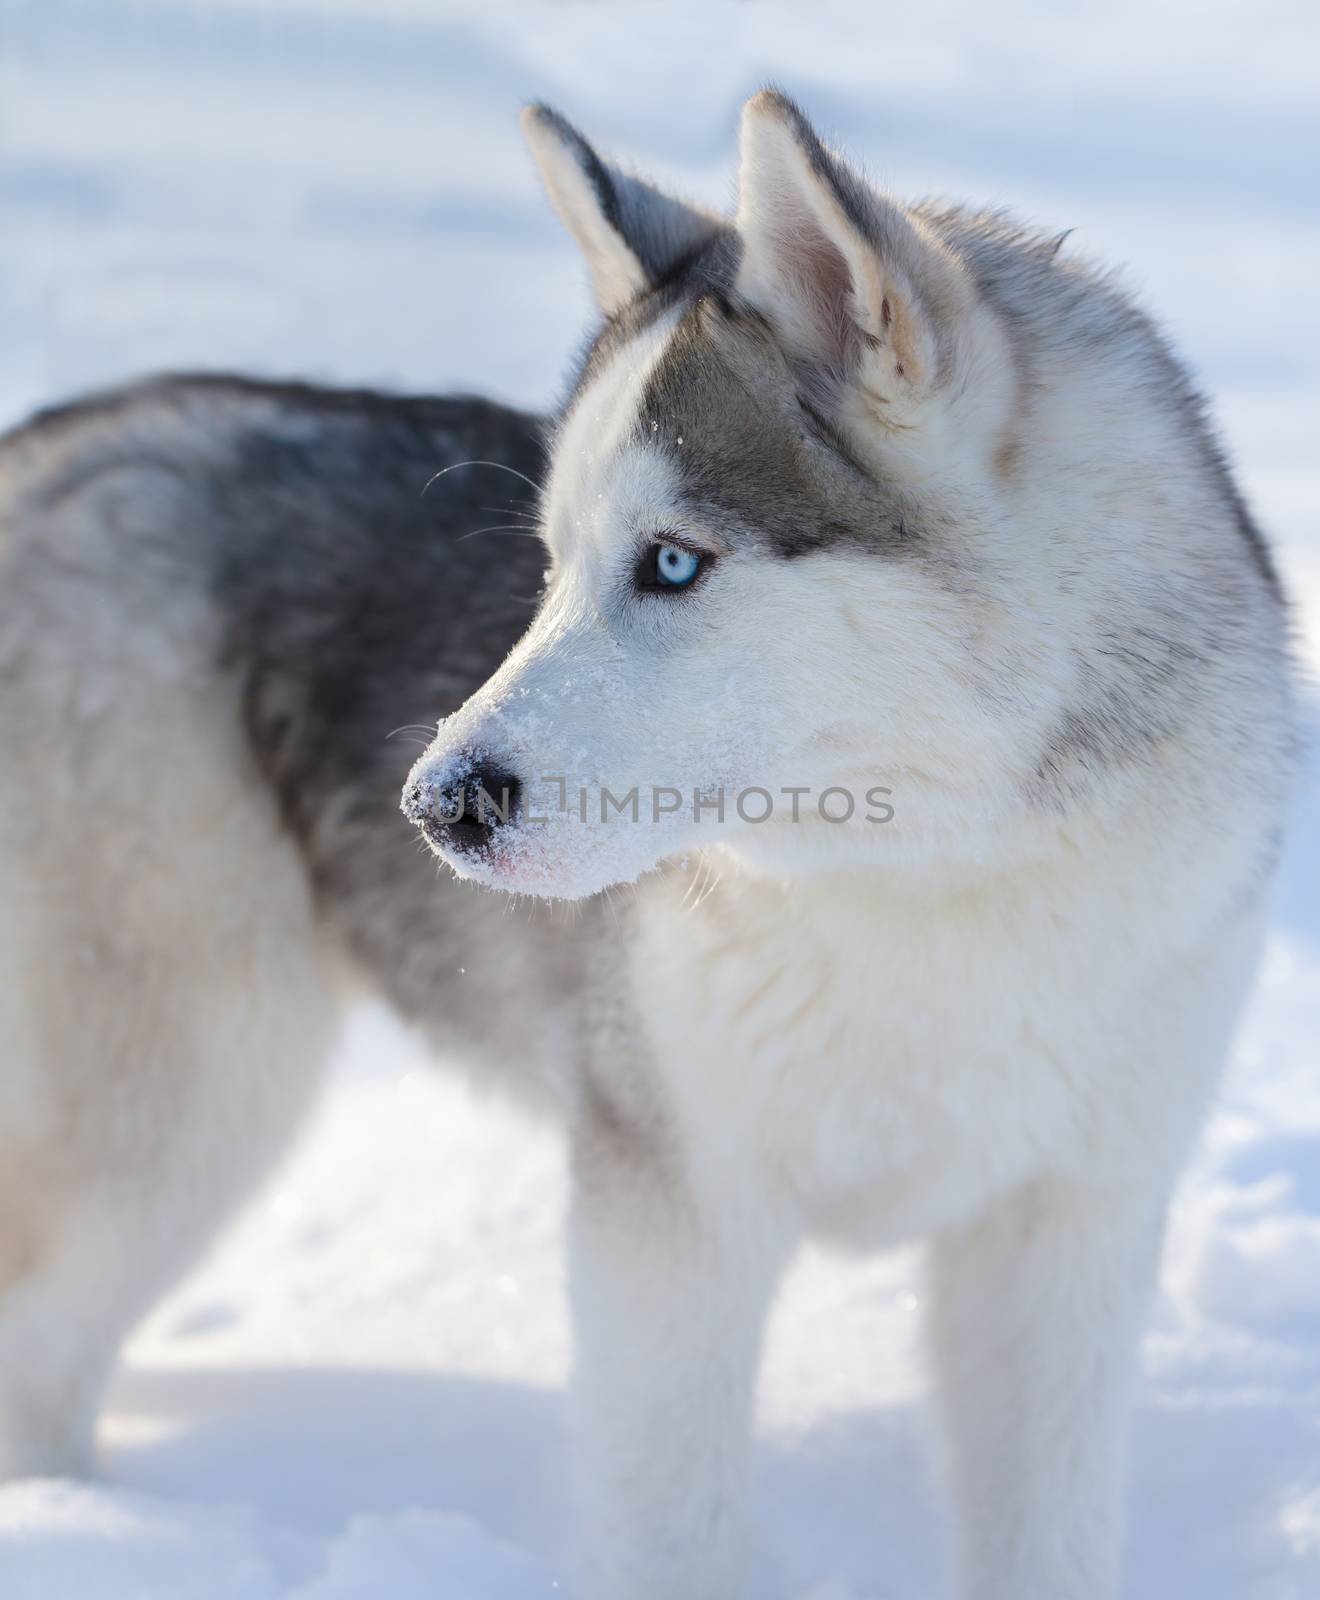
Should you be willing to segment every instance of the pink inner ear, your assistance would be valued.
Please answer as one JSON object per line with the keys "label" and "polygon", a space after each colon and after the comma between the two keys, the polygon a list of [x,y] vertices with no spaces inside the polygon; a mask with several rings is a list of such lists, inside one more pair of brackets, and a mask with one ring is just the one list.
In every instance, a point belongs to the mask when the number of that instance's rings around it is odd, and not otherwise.
{"label": "pink inner ear", "polygon": [[852,276],[845,257],[820,230],[815,218],[802,207],[793,206],[794,215],[784,217],[774,232],[773,247],[790,294],[796,299],[817,345],[812,353],[819,362],[840,376],[853,367],[858,359],[864,335],[852,316]]}

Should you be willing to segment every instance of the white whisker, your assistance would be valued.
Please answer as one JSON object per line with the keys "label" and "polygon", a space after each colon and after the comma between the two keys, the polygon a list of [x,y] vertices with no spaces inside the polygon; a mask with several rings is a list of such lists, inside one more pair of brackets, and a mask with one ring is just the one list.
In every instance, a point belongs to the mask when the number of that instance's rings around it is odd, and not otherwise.
{"label": "white whisker", "polygon": [[525,482],[539,495],[541,491],[539,486],[525,474],[503,463],[486,460],[471,460],[452,464],[435,473],[424,486],[421,493],[424,497],[433,484],[452,471],[471,466],[489,467],[508,472]]}

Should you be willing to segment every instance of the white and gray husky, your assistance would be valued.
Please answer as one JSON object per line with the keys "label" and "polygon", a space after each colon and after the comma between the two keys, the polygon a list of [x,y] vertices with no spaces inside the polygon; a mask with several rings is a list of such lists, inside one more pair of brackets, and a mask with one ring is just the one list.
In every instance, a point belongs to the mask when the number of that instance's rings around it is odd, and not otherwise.
{"label": "white and gray husky", "polygon": [[[1283,607],[1277,580],[1184,373],[1147,319],[1106,279],[1002,215],[898,202],[862,182],[778,93],[746,107],[737,217],[708,215],[607,166],[560,117],[535,107],[525,127],[556,207],[586,255],[604,320],[543,455],[538,421],[474,401],[406,401],[218,379],[160,381],[36,418],[0,450],[0,1476],[77,1467],[116,1341],[277,1151],[312,1091],[346,981],[360,975],[476,1068],[563,1114],[574,1152],[573,1266],[583,1595],[593,1600],[730,1600],[743,1586],[750,1430],[761,1327],[786,1264],[807,1235],[868,1249],[929,1237],[931,1349],[964,1600],[1107,1600],[1118,1592],[1125,1413],[1168,1195],[1212,1087],[1256,957],[1294,756]],[[404,809],[469,887],[427,871],[393,809],[403,773],[391,730],[445,714],[406,785]],[[525,493],[542,541],[466,536]],[[507,894],[585,902],[508,917]]]}

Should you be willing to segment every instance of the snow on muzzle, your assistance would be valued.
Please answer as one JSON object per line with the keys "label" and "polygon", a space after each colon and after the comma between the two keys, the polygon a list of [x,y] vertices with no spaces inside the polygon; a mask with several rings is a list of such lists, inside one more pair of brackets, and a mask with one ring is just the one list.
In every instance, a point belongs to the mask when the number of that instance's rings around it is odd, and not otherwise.
{"label": "snow on muzzle", "polygon": [[415,766],[403,793],[402,812],[420,829],[433,848],[447,858],[492,854],[499,830],[515,824],[521,808],[523,783],[506,765],[462,751],[456,759],[437,765],[425,757]]}

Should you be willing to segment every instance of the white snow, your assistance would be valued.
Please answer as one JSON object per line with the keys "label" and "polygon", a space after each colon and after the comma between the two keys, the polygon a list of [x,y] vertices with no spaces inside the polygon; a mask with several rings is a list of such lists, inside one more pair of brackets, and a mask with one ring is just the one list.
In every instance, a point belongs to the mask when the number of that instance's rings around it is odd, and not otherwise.
{"label": "white snow", "polygon": [[[886,182],[1011,204],[1076,232],[1075,247],[1123,262],[1211,389],[1234,458],[1296,594],[1302,652],[1320,666],[1320,214],[1314,206],[1320,33],[1311,1],[1115,3],[1082,18],[1056,4],[916,7],[750,4],[452,6],[415,0],[0,0],[0,422],[75,390],[165,365],[219,366],[429,389],[480,388],[528,404],[549,403],[588,314],[581,269],[537,190],[514,128],[518,102],[544,96],[607,145],[710,203],[727,202],[739,98],[777,77]],[[568,1593],[563,1391],[569,1362],[561,1258],[565,1173],[558,1138],[466,1093],[382,1013],[355,1016],[321,1110],[281,1170],[211,1257],[134,1336],[108,1401],[98,1484],[24,1483],[0,1488],[0,1594],[7,1600],[532,1600]],[[1223,1096],[1177,1204],[1136,1434],[1130,1593],[1134,1600],[1302,1600],[1320,1589],[1320,808],[1312,784],[1300,807],[1272,945]],[[941,1574],[940,1512],[922,1458],[921,1278],[915,1255],[851,1262],[811,1254],[791,1279],[774,1320],[763,1393],[757,1600],[929,1600]]]}

